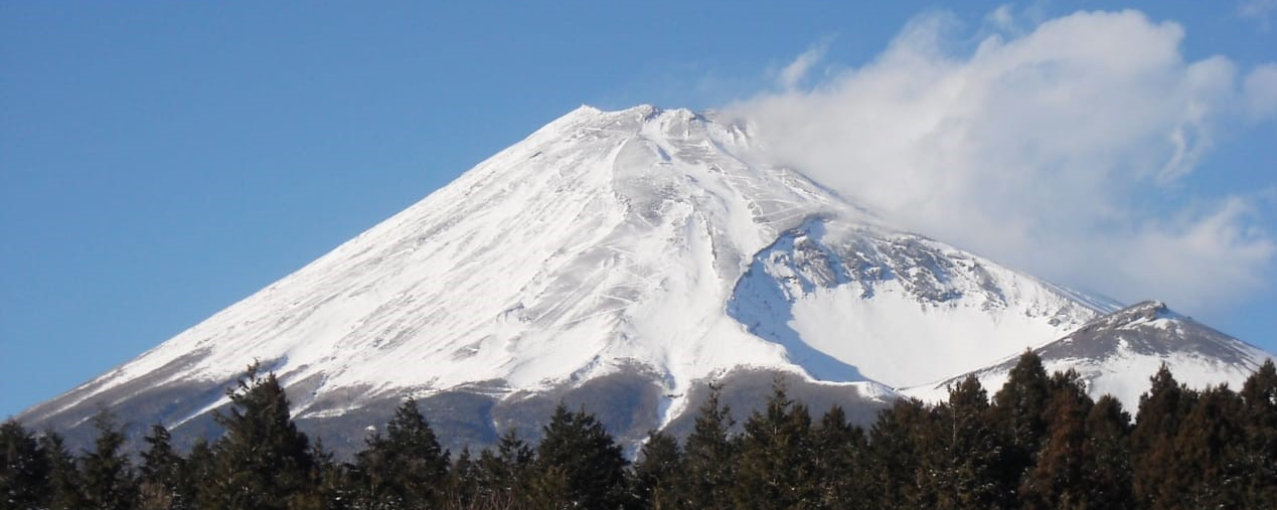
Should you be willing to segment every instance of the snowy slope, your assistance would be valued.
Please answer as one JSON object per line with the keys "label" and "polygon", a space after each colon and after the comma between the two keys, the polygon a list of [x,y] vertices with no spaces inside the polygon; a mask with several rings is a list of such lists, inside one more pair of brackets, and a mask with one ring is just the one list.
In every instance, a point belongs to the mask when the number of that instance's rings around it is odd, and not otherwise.
{"label": "snowy slope", "polygon": [[1075,299],[1075,295],[938,242],[910,234],[870,229],[855,223],[815,219],[779,237],[777,241],[754,256],[748,271],[740,282],[727,310],[755,333],[786,346],[793,353],[808,353],[814,361],[804,365],[820,379],[855,377],[854,372],[838,372],[835,360],[857,367],[862,376],[896,387],[917,385],[987,365],[989,361],[1011,355],[1072,330],[1113,306],[1096,300]]}
{"label": "snowy slope", "polygon": [[[744,367],[794,372],[812,380],[859,385],[867,394],[891,395],[889,388],[920,384],[967,371],[1060,337],[1110,309],[1109,305],[1050,285],[935,241],[894,229],[790,169],[772,163],[743,127],[720,124],[688,111],[643,106],[611,113],[582,106],[486,161],[443,188],[308,265],[116,369],[23,416],[35,422],[84,406],[125,402],[146,387],[219,388],[257,358],[297,389],[292,398],[301,417],[337,416],[379,395],[424,395],[467,386],[500,396],[577,384],[638,366],[662,386],[664,424],[684,410],[692,384]],[[169,424],[180,423],[225,403],[220,391],[204,390],[208,402],[192,413],[159,416]]]}
{"label": "snowy slope", "polygon": [[[1169,310],[1162,302],[1146,301],[1092,321],[1076,331],[1035,351],[1042,359],[1048,373],[1073,369],[1077,371],[1094,397],[1111,394],[1119,398],[1128,409],[1136,409],[1140,395],[1149,389],[1151,378],[1165,363],[1178,381],[1196,388],[1225,383],[1236,389],[1272,355]],[[991,393],[1002,386],[1019,355],[973,373]],[[946,399],[948,386],[967,376],[963,375],[942,382],[904,390],[907,395],[931,401]]]}

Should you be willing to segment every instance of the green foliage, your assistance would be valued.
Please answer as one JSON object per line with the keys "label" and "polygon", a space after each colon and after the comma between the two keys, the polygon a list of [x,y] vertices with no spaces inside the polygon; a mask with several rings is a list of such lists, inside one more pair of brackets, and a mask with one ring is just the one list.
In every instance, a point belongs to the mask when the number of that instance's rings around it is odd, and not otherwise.
{"label": "green foliage", "polygon": [[1086,466],[1085,446],[1087,442],[1086,421],[1093,403],[1079,383],[1076,373],[1070,372],[1052,377],[1052,393],[1045,410],[1044,417],[1048,425],[1045,442],[1038,454],[1036,464],[1025,476],[1020,489],[1021,506],[1027,510],[1070,510],[1090,507],[1085,482]]}
{"label": "green foliage", "polygon": [[783,382],[778,379],[773,385],[773,392],[763,411],[753,413],[745,423],[738,463],[739,468],[732,494],[736,509],[797,509],[814,507],[819,499],[819,489],[816,479],[810,417],[806,407],[789,399]]}
{"label": "green foliage", "polygon": [[666,510],[676,507],[676,483],[683,473],[680,448],[677,439],[653,430],[649,435],[639,453],[637,462],[632,466],[632,494],[635,499],[634,507],[639,509]]}
{"label": "green foliage", "polygon": [[1144,508],[1155,510],[1175,508],[1178,503],[1187,475],[1177,463],[1175,445],[1181,423],[1190,412],[1196,399],[1196,394],[1176,381],[1164,364],[1152,378],[1150,391],[1141,396],[1137,421],[1131,437],[1133,461],[1132,486],[1135,496]]}
{"label": "green foliage", "polygon": [[903,503],[919,499],[918,485],[915,480],[919,469],[919,458],[925,451],[918,438],[918,432],[929,426],[929,414],[923,403],[915,399],[899,399],[890,408],[880,412],[870,431],[870,457],[872,465],[876,467],[871,474],[877,490],[875,496],[871,496],[870,507],[883,510],[901,508]]}
{"label": "green foliage", "polygon": [[476,492],[479,500],[491,502],[522,502],[526,500],[530,491],[529,487],[532,477],[535,453],[529,445],[519,437],[515,429],[509,429],[500,439],[495,451],[485,450],[480,456],[478,468],[479,488]]}
{"label": "green foliage", "polygon": [[349,473],[334,461],[332,453],[327,451],[320,440],[317,440],[311,450],[310,455],[313,461],[307,482],[307,489],[289,500],[289,510],[345,510],[354,508],[355,491],[349,477]]}
{"label": "green foliage", "polygon": [[1009,494],[1014,495],[1023,478],[1035,462],[1035,455],[1046,437],[1047,425],[1045,414],[1051,391],[1051,382],[1042,364],[1041,358],[1031,351],[1025,351],[1009,374],[1007,382],[993,397],[993,407],[991,411],[994,425],[1008,440],[1003,464],[1000,469],[997,482],[1002,490]]}
{"label": "green foliage", "polygon": [[555,410],[550,422],[544,427],[544,436],[537,450],[537,473],[532,499],[534,508],[547,508],[561,505],[593,509],[618,509],[626,502],[625,471],[627,463],[620,447],[597,419],[583,410],[571,414],[561,402]]}
{"label": "green foliage", "polygon": [[947,509],[982,509],[1005,508],[1009,506],[1008,494],[996,483],[998,470],[1005,458],[1003,443],[988,422],[990,409],[986,392],[974,376],[969,376],[950,389],[948,402],[939,404],[931,410],[929,424],[918,431],[920,446],[920,470],[915,480],[920,490],[913,500],[917,503],[928,508]]}
{"label": "green foliage", "polygon": [[1242,424],[1246,438],[1245,448],[1240,461],[1242,470],[1251,476],[1242,481],[1243,508],[1277,508],[1277,369],[1270,358],[1244,384],[1240,393],[1243,404]]}
{"label": "green foliage", "polygon": [[451,506],[464,506],[473,502],[477,493],[479,482],[479,467],[472,457],[469,447],[465,446],[459,453],[449,469],[442,498],[443,504]]}
{"label": "green foliage", "polygon": [[1129,439],[1132,427],[1130,415],[1123,408],[1121,402],[1111,395],[1105,395],[1095,402],[1087,416],[1085,426],[1086,440],[1082,447],[1084,462],[1082,486],[1085,493],[1085,505],[1078,508],[1100,510],[1128,510],[1136,507],[1131,485],[1131,457]]}
{"label": "green foliage", "polygon": [[40,507],[49,495],[48,481],[50,469],[47,459],[42,453],[34,436],[17,422],[11,419],[0,425],[0,494],[0,503],[4,503],[4,508],[23,509]]}
{"label": "green foliage", "polygon": [[395,414],[386,427],[386,435],[374,434],[367,440],[367,448],[357,456],[357,471],[363,493],[362,498],[372,508],[413,508],[426,506],[440,501],[449,463],[449,453],[441,449],[434,431],[419,410],[416,401],[409,398],[396,409]]}
{"label": "green foliage", "polygon": [[49,466],[49,475],[48,482],[49,492],[46,507],[50,510],[79,510],[87,506],[80,491],[82,484],[81,477],[76,464],[76,460],[67,449],[61,436],[53,431],[46,431],[39,439],[41,451]]}
{"label": "green foliage", "polygon": [[828,510],[855,510],[871,506],[874,491],[869,446],[864,430],[849,423],[842,407],[834,406],[824,414],[818,426],[813,432],[813,448],[812,457],[816,474],[818,494],[816,508]]}
{"label": "green foliage", "polygon": [[201,507],[213,510],[236,510],[250,508],[262,510],[283,510],[288,508],[289,501],[303,494],[308,487],[309,475],[313,466],[308,437],[298,430],[289,413],[289,400],[274,374],[260,375],[258,364],[249,367],[245,377],[239,380],[236,387],[227,391],[232,403],[229,414],[218,413],[215,418],[225,429],[225,433],[213,447],[215,466],[211,479],[201,497]]}
{"label": "green foliage", "polygon": [[212,446],[205,439],[199,438],[191,448],[183,465],[181,476],[186,485],[182,492],[186,493],[191,501],[197,502],[208,500],[209,492],[206,488],[216,475],[217,465]]}
{"label": "green foliage", "polygon": [[136,507],[138,497],[136,482],[129,459],[122,450],[126,439],[122,431],[116,424],[109,412],[103,410],[93,417],[93,424],[97,434],[93,450],[87,453],[82,460],[83,494],[86,505],[96,510],[130,510]]}
{"label": "green foliage", "polygon": [[1241,460],[1246,442],[1242,422],[1242,400],[1226,386],[1208,388],[1200,393],[1190,412],[1184,418],[1174,442],[1176,482],[1182,483],[1179,487],[1162,489],[1164,494],[1178,494],[1176,505],[1180,508],[1240,508],[1242,504],[1240,487],[1251,474],[1245,471]]}
{"label": "green foliage", "polygon": [[720,404],[721,388],[711,384],[709,397],[699,410],[692,432],[685,441],[684,460],[685,475],[678,481],[676,489],[679,508],[713,510],[732,508],[730,492],[736,483],[736,456],[737,446],[728,435],[733,425],[728,406]]}
{"label": "green foliage", "polygon": [[171,436],[168,430],[160,424],[155,424],[144,440],[148,445],[148,449],[142,453],[142,463],[138,471],[139,499],[139,508],[146,510],[170,509],[174,510],[192,508],[192,500],[184,490],[192,484],[184,483],[183,474],[185,470],[184,461],[174,450],[171,443]]}
{"label": "green foliage", "polygon": [[1046,375],[1034,357],[1024,356],[1010,385],[990,400],[973,376],[952,387],[947,401],[933,406],[903,398],[881,412],[868,433],[849,423],[841,408],[833,407],[814,426],[804,405],[791,399],[778,379],[765,406],[751,415],[737,435],[718,387],[713,387],[681,449],[677,439],[653,431],[630,467],[616,442],[593,415],[559,406],[544,429],[544,439],[534,448],[509,430],[495,447],[474,457],[466,448],[452,464],[414,401],[406,400],[380,434],[373,434],[353,465],[340,464],[317,441],[313,446],[290,420],[286,395],[273,375],[260,376],[254,366],[230,393],[232,408],[217,418],[227,431],[213,446],[199,440],[184,459],[162,425],[150,428],[135,477],[121,430],[105,412],[93,420],[98,433],[92,450],[74,458],[54,431],[37,437],[12,420],[0,425],[0,509],[211,509],[346,510],[447,508],[480,510],[539,509],[665,510],[741,509],[884,510],[888,509],[1169,510],[1208,508],[1277,509],[1277,368],[1269,361],[1236,392],[1225,386],[1195,392],[1178,383],[1165,367],[1152,379],[1135,421],[1111,395],[1092,402],[1075,372]]}

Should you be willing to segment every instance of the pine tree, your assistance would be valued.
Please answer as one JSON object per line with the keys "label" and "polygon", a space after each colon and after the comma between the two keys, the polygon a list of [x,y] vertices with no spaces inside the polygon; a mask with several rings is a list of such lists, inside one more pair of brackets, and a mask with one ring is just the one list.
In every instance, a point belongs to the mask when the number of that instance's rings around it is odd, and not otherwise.
{"label": "pine tree", "polygon": [[1006,493],[993,482],[1005,455],[996,435],[988,423],[989,405],[986,392],[974,376],[969,376],[951,388],[948,401],[932,408],[930,425],[922,431],[921,467],[918,484],[923,491],[913,500],[922,506],[940,509],[985,509],[1006,508],[1010,506]]}
{"label": "pine tree", "polygon": [[[583,506],[579,500],[574,499],[573,492],[566,467],[552,465],[542,467],[536,476],[527,481],[523,502],[517,502],[510,505],[516,508],[526,508],[530,510],[564,510],[574,508],[593,508],[587,506]],[[489,503],[501,503],[497,500]]]}
{"label": "pine tree", "polygon": [[142,463],[138,470],[139,500],[139,508],[147,510],[169,509],[173,510],[190,508],[191,502],[183,492],[184,488],[182,477],[184,469],[183,460],[174,450],[171,443],[171,436],[167,429],[159,424],[155,424],[144,440],[148,444],[148,448],[142,455]]}
{"label": "pine tree", "polygon": [[357,467],[367,499],[373,503],[373,508],[416,508],[437,502],[446,479],[449,454],[440,447],[435,433],[419,410],[416,401],[409,397],[396,410],[394,416],[387,425],[385,438],[376,433],[369,439],[367,448],[358,455]]}
{"label": "pine tree", "polygon": [[638,458],[632,468],[632,492],[635,497],[634,508],[645,510],[669,510],[676,506],[675,482],[682,476],[683,469],[680,449],[677,440],[667,435],[654,431],[649,433],[648,439],[641,448]]}
{"label": "pine tree", "polygon": [[1176,381],[1164,364],[1152,378],[1150,391],[1141,396],[1136,425],[1132,432],[1131,441],[1133,462],[1132,487],[1138,503],[1144,508],[1155,510],[1174,508],[1178,501],[1180,489],[1188,482],[1176,459],[1175,440],[1178,435],[1180,425],[1192,408],[1196,394]]}
{"label": "pine tree", "polygon": [[782,380],[778,379],[773,383],[773,391],[762,412],[755,411],[745,423],[739,458],[739,468],[733,496],[737,509],[794,509],[815,507],[819,496],[813,454],[810,416],[805,406],[790,399]]}
{"label": "pine tree", "polygon": [[1192,409],[1185,418],[1175,439],[1176,464],[1181,474],[1176,481],[1184,484],[1179,487],[1165,487],[1162,494],[1180,493],[1181,497],[1176,498],[1181,508],[1241,508],[1246,482],[1252,474],[1243,470],[1245,435],[1241,420],[1243,405],[1238,395],[1224,385],[1203,390]]}
{"label": "pine tree", "polygon": [[736,482],[736,445],[729,434],[733,424],[728,407],[720,403],[721,387],[711,384],[709,397],[700,408],[692,432],[685,441],[684,452],[685,475],[676,483],[680,509],[721,510],[731,508],[730,491]]}
{"label": "pine tree", "polygon": [[1085,505],[1080,507],[1090,510],[1130,510],[1136,507],[1132,492],[1130,436],[1132,427],[1130,415],[1123,409],[1120,401],[1111,395],[1105,395],[1096,402],[1086,418],[1086,439],[1083,445],[1084,469]]}
{"label": "pine tree", "polygon": [[1277,508],[1277,367],[1270,358],[1245,382],[1240,393],[1244,405],[1242,421],[1245,433],[1245,452],[1240,461],[1242,470],[1251,475],[1243,482],[1244,508]]}
{"label": "pine tree", "polygon": [[869,455],[869,446],[864,430],[849,423],[842,408],[835,405],[823,416],[813,435],[815,470],[819,493],[817,508],[828,510],[858,510],[870,505],[873,488]]}
{"label": "pine tree", "polygon": [[88,507],[81,493],[82,480],[76,464],[76,458],[69,452],[61,435],[51,430],[46,430],[39,439],[41,451],[49,467],[49,493],[46,506],[49,510],[78,510]]}
{"label": "pine tree", "polygon": [[1044,415],[1050,397],[1051,383],[1039,356],[1031,351],[1025,351],[1009,374],[1007,382],[993,397],[993,407],[991,411],[997,432],[1004,435],[1009,439],[1004,462],[997,477],[997,482],[1006,495],[1007,499],[1015,498],[1022,479],[1035,462],[1037,453],[1046,436],[1047,424]]}
{"label": "pine tree", "polygon": [[[597,419],[583,410],[571,414],[561,402],[556,408],[549,423],[544,427],[544,436],[537,449],[536,462],[540,476],[534,481],[543,487],[559,485],[555,477],[562,476],[567,488],[566,500],[560,501],[572,507],[604,510],[619,508],[625,503],[625,470],[627,463],[620,447]],[[546,503],[553,493],[538,489],[536,502]]]}
{"label": "pine tree", "polygon": [[478,479],[476,500],[493,503],[505,503],[512,504],[525,502],[528,497],[535,453],[529,445],[517,435],[517,430],[512,428],[502,435],[498,442],[496,450],[485,450],[481,453],[478,463]]}
{"label": "pine tree", "polygon": [[333,454],[323,447],[322,440],[316,440],[311,448],[310,455],[313,461],[306,489],[289,501],[289,510],[346,510],[355,508],[352,504],[354,492],[346,471],[334,461]]}
{"label": "pine tree", "polygon": [[4,508],[21,509],[33,509],[40,508],[46,500],[49,494],[48,482],[50,470],[46,457],[42,453],[38,442],[34,436],[15,420],[9,419],[0,426],[0,486],[0,502],[4,502]]}
{"label": "pine tree", "polygon": [[1029,510],[1070,510],[1086,508],[1087,498],[1084,480],[1086,465],[1084,450],[1087,437],[1086,430],[1086,419],[1093,404],[1078,380],[1077,374],[1071,370],[1063,374],[1057,373],[1052,378],[1052,395],[1045,412],[1046,421],[1048,425],[1046,440],[1038,455],[1036,464],[1025,476],[1020,489],[1022,508]]}
{"label": "pine tree", "polygon": [[93,419],[93,424],[97,434],[92,451],[86,453],[83,458],[83,494],[88,507],[98,510],[131,510],[136,507],[138,498],[137,487],[129,459],[122,450],[126,439],[122,431],[115,423],[114,419],[108,411],[102,410]]}
{"label": "pine tree", "polygon": [[478,493],[478,486],[480,482],[480,469],[478,464],[472,457],[469,446],[465,446],[457,456],[448,472],[445,495],[443,499],[445,507],[454,508],[468,508],[475,500]]}
{"label": "pine tree", "polygon": [[225,428],[225,433],[213,448],[216,461],[213,479],[202,496],[202,507],[215,510],[236,510],[250,508],[258,510],[285,510],[291,500],[307,489],[307,480],[313,464],[308,437],[299,431],[290,417],[288,397],[273,373],[263,376],[259,374],[259,366],[255,364],[228,394],[232,402],[229,414],[217,413],[214,418]]}
{"label": "pine tree", "polygon": [[919,458],[923,452],[918,432],[928,427],[930,420],[929,412],[920,400],[910,399],[897,399],[892,407],[880,412],[870,431],[870,452],[871,464],[875,467],[872,474],[876,497],[872,498],[869,508],[884,510],[906,508],[903,503],[920,499],[917,478],[920,468]]}
{"label": "pine tree", "polygon": [[[205,488],[217,477],[217,468],[216,459],[212,447],[207,440],[201,437],[196,439],[183,463],[181,477],[181,488],[180,492],[186,494],[190,501],[198,503],[209,499],[209,491]],[[206,508],[199,505],[192,505],[197,508]]]}

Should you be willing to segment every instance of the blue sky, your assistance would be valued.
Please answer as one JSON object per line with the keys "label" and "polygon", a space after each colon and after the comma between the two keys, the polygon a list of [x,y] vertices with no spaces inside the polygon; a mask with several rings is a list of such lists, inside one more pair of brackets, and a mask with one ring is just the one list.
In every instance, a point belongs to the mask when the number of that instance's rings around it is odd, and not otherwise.
{"label": "blue sky", "polygon": [[[1167,291],[1192,305],[1169,304],[1251,343],[1277,352],[1277,296],[1268,246],[1277,212],[1277,122],[1246,113],[1248,96],[1267,97],[1268,80],[1246,80],[1277,58],[1277,1],[1251,0],[1240,2],[1105,2],[963,3],[960,10],[943,10],[930,2],[700,2],[455,2],[387,2],[372,6],[347,2],[129,2],[0,2],[0,280],[0,416],[14,414],[118,365],[288,273],[442,186],[481,160],[580,104],[615,109],[649,102],[660,106],[765,111],[768,101],[794,100],[811,109],[840,98],[832,90],[865,77],[907,26],[938,19],[945,73],[982,69],[974,53],[991,35],[1016,42],[1045,22],[1085,10],[1140,9],[1150,27],[1181,27],[1175,58],[1190,64],[1225,57],[1223,92],[1209,96],[1229,114],[1213,117],[1190,171],[1154,186],[1134,177],[1110,198],[1134,227],[1123,229],[1063,224],[1073,242],[1100,245],[1129,234],[1185,233],[1186,240],[1228,232],[1236,250],[1168,261],[1163,272],[1118,289],[1161,289],[1149,278],[1185,282]],[[1031,267],[1040,258],[1016,245],[1036,238],[988,240],[919,215],[913,223],[928,234]],[[1062,283],[1090,287],[1113,279],[1100,270],[1087,277],[1085,263],[1110,267],[1121,249],[1062,259],[1045,271]],[[1121,164],[1147,154],[1133,148]],[[1044,222],[1069,221],[1036,211]],[[1086,209],[1113,208],[1113,202],[1097,202]],[[811,64],[792,67],[805,52]]]}

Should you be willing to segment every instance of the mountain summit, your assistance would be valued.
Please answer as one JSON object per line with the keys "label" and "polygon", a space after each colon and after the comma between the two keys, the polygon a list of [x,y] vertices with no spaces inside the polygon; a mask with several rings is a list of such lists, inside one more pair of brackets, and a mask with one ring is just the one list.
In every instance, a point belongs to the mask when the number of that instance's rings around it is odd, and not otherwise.
{"label": "mountain summit", "polygon": [[227,403],[223,390],[255,359],[281,376],[300,420],[321,427],[377,425],[391,403],[410,395],[440,407],[478,442],[523,415],[509,410],[535,395],[559,395],[589,388],[595,400],[628,402],[617,419],[638,433],[673,423],[690,408],[697,385],[744,371],[780,372],[811,384],[841,387],[867,400],[891,398],[895,389],[940,380],[1049,343],[1116,309],[1115,305],[1049,284],[934,240],[899,230],[770,157],[744,126],[720,123],[694,112],[642,106],[612,113],[582,106],[475,167],[450,184],[297,271],[110,372],[21,415],[23,422],[75,429],[101,404],[175,428],[207,429],[209,413]]}
{"label": "mountain summit", "polygon": [[[1113,394],[1133,410],[1138,403],[1140,395],[1148,390],[1150,378],[1164,364],[1170,367],[1176,379],[1193,387],[1227,383],[1236,389],[1270,357],[1268,353],[1170,310],[1163,302],[1145,301],[1093,320],[1065,337],[1034,350],[1048,371],[1076,370],[1092,395]],[[998,388],[1004,383],[1017,360],[1013,357],[973,373],[985,387]],[[938,400],[948,393],[946,387],[961,380],[965,375],[940,383],[907,390],[908,394],[925,399]]]}

